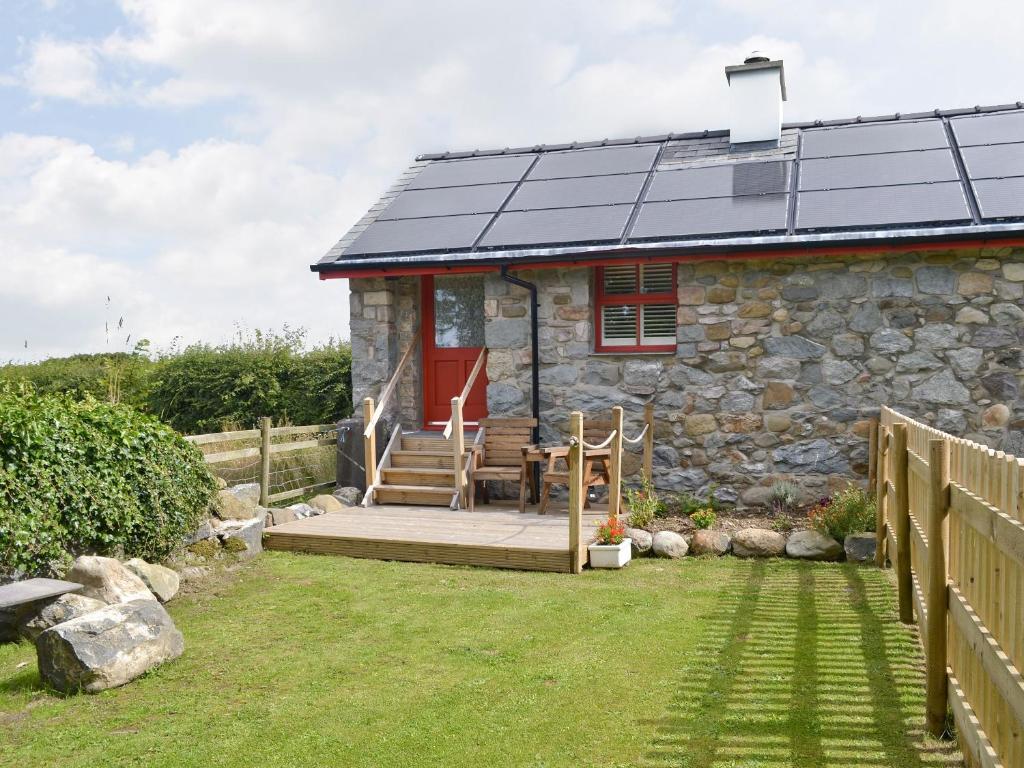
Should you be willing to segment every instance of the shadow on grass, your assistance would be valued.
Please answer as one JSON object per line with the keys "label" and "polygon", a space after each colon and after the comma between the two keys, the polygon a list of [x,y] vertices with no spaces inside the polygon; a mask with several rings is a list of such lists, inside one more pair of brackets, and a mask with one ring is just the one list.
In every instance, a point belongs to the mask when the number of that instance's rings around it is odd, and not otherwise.
{"label": "shadow on grass", "polygon": [[34,664],[32,664],[0,681],[0,693],[34,693],[48,690],[46,689]]}
{"label": "shadow on grass", "polygon": [[958,764],[958,757],[949,746],[925,740],[922,734],[923,684],[919,650],[912,634],[899,624],[892,609],[891,587],[877,571],[867,580],[858,567],[755,561],[745,564],[746,579],[723,588],[718,604],[720,612],[707,625],[664,716],[646,724],[656,732],[644,759],[646,765],[691,768],[733,767],[764,768],[835,766],[845,768],[909,768]]}

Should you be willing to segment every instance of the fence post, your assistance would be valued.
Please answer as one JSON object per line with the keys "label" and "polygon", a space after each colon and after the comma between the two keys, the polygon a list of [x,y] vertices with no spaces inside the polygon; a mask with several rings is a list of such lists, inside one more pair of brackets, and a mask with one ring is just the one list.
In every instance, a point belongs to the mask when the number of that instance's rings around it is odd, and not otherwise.
{"label": "fence post", "polygon": [[888,476],[888,456],[890,449],[888,437],[890,431],[882,424],[877,431],[876,474],[876,542],[875,563],[877,567],[884,567],[886,556],[886,537],[888,494],[887,484]]}
{"label": "fence post", "polygon": [[[364,434],[364,462],[367,491],[376,484],[376,430],[374,429],[368,435]],[[364,429],[372,421],[374,414],[374,398],[368,397],[363,400],[363,421]]]}
{"label": "fence post", "polygon": [[583,497],[583,417],[581,411],[572,411],[570,418],[570,445],[567,459],[569,476],[569,502],[568,506],[569,520],[569,544],[572,573],[582,573],[583,563],[582,529]]}
{"label": "fence post", "polygon": [[869,423],[869,434],[868,479],[869,485],[876,480],[876,475],[878,463],[878,436],[879,420],[876,418],[872,418]]}
{"label": "fence post", "polygon": [[621,498],[621,471],[623,436],[623,408],[615,405],[612,409],[612,428],[615,434],[611,442],[611,451],[609,472],[610,476],[608,509],[609,515],[617,518],[620,512]]}
{"label": "fence post", "polygon": [[645,406],[644,411],[644,422],[647,427],[643,443],[643,459],[642,472],[647,481],[653,483],[653,478],[652,474],[653,466],[654,432],[653,403],[648,402]]}
{"label": "fence post", "polygon": [[928,571],[926,585],[927,618],[925,643],[926,671],[926,729],[934,736],[939,737],[945,729],[948,690],[947,667],[947,636],[948,582],[945,551],[945,526],[949,503],[949,443],[943,439],[928,440],[929,484],[927,502],[927,557]]}
{"label": "fence post", "polygon": [[271,417],[260,417],[260,424],[261,441],[260,450],[260,460],[261,464],[260,481],[260,506],[269,508],[271,456]]}
{"label": "fence post", "polygon": [[463,475],[464,431],[462,405],[460,397],[456,396],[451,399],[451,422],[452,428],[451,437],[452,449],[454,460],[454,488],[457,495],[459,507],[465,507],[465,488],[463,482]]}
{"label": "fence post", "polygon": [[893,484],[895,489],[894,509],[890,510],[890,517],[895,519],[895,534],[897,550],[895,557],[896,576],[898,588],[900,620],[907,625],[913,623],[914,619],[910,529],[907,427],[905,423],[895,423],[892,428],[893,439],[891,448]]}

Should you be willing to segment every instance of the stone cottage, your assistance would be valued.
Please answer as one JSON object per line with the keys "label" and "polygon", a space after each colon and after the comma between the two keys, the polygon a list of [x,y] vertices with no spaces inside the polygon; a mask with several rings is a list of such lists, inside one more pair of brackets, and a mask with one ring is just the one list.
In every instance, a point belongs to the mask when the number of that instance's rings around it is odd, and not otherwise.
{"label": "stone cottage", "polygon": [[460,392],[483,349],[487,360],[464,407],[467,423],[489,415],[538,416],[542,442],[563,441],[569,411],[604,416],[617,403],[635,425],[646,402],[653,403],[656,422],[655,481],[660,488],[698,491],[714,483],[722,498],[759,504],[774,478],[791,478],[812,495],[867,472],[867,422],[885,402],[956,434],[1024,455],[1024,402],[1020,394],[1024,350],[1024,111],[1022,104],[795,124],[781,122],[786,92],[783,63],[755,57],[726,70],[733,119],[728,130],[420,156],[371,210],[312,269],[323,279],[349,279],[354,399],[378,395],[408,350],[412,362],[402,370],[392,421],[407,430],[436,429],[449,420],[451,398]]}

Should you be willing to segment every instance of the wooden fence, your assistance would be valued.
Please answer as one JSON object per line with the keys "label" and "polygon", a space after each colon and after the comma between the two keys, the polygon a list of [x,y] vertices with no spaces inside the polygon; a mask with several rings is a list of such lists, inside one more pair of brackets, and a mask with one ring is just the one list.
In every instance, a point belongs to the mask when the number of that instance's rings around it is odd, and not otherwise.
{"label": "wooden fence", "polygon": [[333,452],[329,452],[329,458],[315,455],[327,446],[336,447],[338,426],[331,424],[278,427],[273,428],[269,417],[262,417],[258,429],[187,436],[186,440],[200,447],[208,464],[215,473],[233,482],[258,482],[261,488],[260,505],[266,506],[335,486],[336,465]]}
{"label": "wooden fence", "polygon": [[973,768],[1019,768],[1024,765],[1024,679],[1021,674],[1024,655],[1024,460],[967,440],[955,438],[883,406],[877,436],[875,461],[879,508],[878,521],[879,561],[888,560],[895,565],[901,620],[918,622],[926,659],[926,725],[935,736],[944,731],[947,709],[952,710],[965,760]]}

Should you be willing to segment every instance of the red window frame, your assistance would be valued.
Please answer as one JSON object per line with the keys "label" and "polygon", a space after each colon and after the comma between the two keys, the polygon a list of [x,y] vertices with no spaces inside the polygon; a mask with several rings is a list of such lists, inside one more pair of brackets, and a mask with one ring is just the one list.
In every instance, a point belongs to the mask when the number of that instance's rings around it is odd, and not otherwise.
{"label": "red window frame", "polygon": [[[596,278],[594,323],[595,331],[595,351],[613,353],[646,352],[675,352],[677,347],[676,343],[666,344],[642,344],[642,315],[641,304],[668,304],[677,305],[676,263],[672,262],[646,262],[632,265],[636,271],[636,293],[628,294],[605,294],[604,266],[595,267]],[[636,333],[637,345],[604,345],[602,335],[602,308],[609,305],[631,305],[636,306],[637,329]],[[640,270],[641,266],[661,265],[666,263],[670,264],[672,271],[671,283],[673,287],[671,291],[656,293],[642,293]]]}

